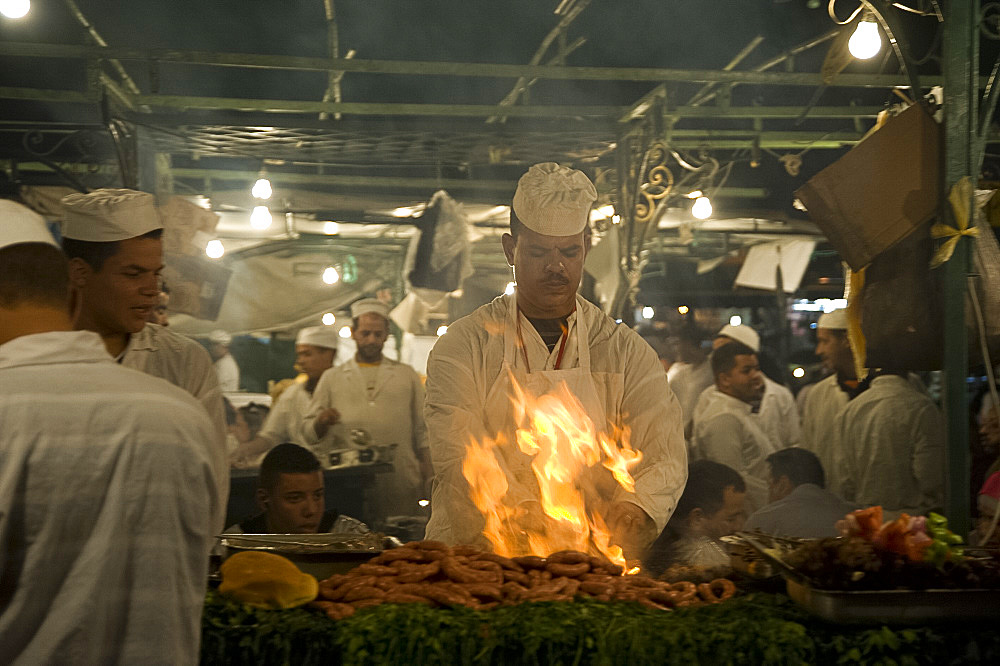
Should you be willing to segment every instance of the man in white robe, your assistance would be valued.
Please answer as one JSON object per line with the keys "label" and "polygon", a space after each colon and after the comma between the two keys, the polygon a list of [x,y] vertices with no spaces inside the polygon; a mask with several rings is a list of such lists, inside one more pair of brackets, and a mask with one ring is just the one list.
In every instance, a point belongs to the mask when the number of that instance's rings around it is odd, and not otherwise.
{"label": "man in white robe", "polygon": [[518,426],[511,401],[512,379],[537,396],[565,386],[580,403],[597,430],[611,433],[616,428],[629,428],[632,448],[641,453],[642,461],[633,471],[634,493],[613,483],[603,498],[603,519],[628,559],[637,558],[665,525],[683,489],[687,467],[680,406],[670,390],[656,354],[631,328],[617,324],[597,307],[576,295],[591,237],[586,223],[597,192],[584,173],[548,162],[533,166],[519,181],[511,212],[511,232],[501,239],[507,261],[513,268],[517,288],[452,324],[436,344],[429,357],[425,414],[436,476],[426,537],[452,543],[483,543],[484,518],[474,506],[462,467],[470,440],[481,443],[502,436],[510,444],[499,449],[498,463],[506,466],[507,491],[502,503],[516,509],[539,504],[540,490],[530,467],[531,458],[515,449],[512,440]]}
{"label": "man in white robe", "polygon": [[9,201],[0,201],[0,421],[3,425],[0,488],[0,662],[16,664],[195,664],[198,660],[209,547],[224,510],[212,463],[215,432],[205,410],[190,395],[162,380],[116,364],[95,332],[72,330],[67,261],[37,215]]}
{"label": "man in white robe", "polygon": [[221,330],[215,330],[209,336],[209,349],[210,355],[213,360],[213,366],[216,373],[221,391],[225,393],[240,391],[240,371],[237,363],[229,351],[232,340],[232,336]]}

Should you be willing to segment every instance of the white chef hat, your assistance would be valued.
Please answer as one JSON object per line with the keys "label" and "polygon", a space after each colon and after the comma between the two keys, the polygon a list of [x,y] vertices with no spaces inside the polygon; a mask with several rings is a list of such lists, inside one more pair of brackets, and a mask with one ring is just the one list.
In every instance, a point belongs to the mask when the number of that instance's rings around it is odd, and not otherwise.
{"label": "white chef hat", "polygon": [[716,337],[725,336],[744,344],[755,352],[760,352],[760,339],[759,335],[754,329],[749,326],[745,325],[734,326],[728,323],[717,333]]}
{"label": "white chef hat", "polygon": [[215,344],[224,345],[229,345],[233,338],[226,332],[222,330],[215,330],[210,333],[209,337],[209,341]]}
{"label": "white chef hat", "polygon": [[351,314],[352,318],[356,319],[364,314],[372,313],[377,314],[387,319],[389,314],[389,308],[386,304],[379,300],[374,298],[366,298],[355,302],[351,306]]}
{"label": "white chef hat", "polygon": [[583,231],[588,221],[591,208],[597,197],[596,187],[583,172],[551,162],[532,165],[520,179],[513,198],[513,211],[524,226],[540,234],[552,236],[571,236]]}
{"label": "white chef hat", "polygon": [[0,249],[13,245],[24,243],[46,243],[58,247],[49,230],[44,218],[25,206],[9,200],[0,200]]}
{"label": "white chef hat", "polygon": [[74,193],[63,197],[61,201],[64,211],[62,234],[64,238],[92,242],[111,242],[134,238],[161,228],[162,224],[155,206],[155,198],[151,194],[128,189],[98,189],[88,194]]}
{"label": "white chef hat", "polygon": [[304,344],[336,350],[339,343],[339,337],[336,331],[330,326],[322,325],[303,328],[298,333],[295,342],[296,345]]}
{"label": "white chef hat", "polygon": [[820,317],[817,324],[817,328],[836,330],[847,330],[848,326],[847,312],[846,308],[840,308],[823,314]]}

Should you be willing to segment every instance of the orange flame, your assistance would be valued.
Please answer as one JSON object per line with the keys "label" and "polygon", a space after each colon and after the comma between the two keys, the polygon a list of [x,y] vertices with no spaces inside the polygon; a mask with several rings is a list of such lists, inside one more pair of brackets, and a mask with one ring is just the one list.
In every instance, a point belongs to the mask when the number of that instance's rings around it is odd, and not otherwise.
{"label": "orange flame", "polygon": [[[496,440],[470,441],[463,464],[463,474],[470,483],[472,500],[485,519],[484,535],[499,555],[512,556],[531,554],[545,556],[556,551],[570,549],[601,555],[618,564],[626,565],[621,546],[612,542],[612,534],[602,518],[618,486],[633,493],[635,485],[631,472],[641,461],[643,455],[629,446],[629,428],[614,428],[612,433],[599,432],[579,401],[562,382],[553,391],[537,397],[529,394],[511,377],[513,392],[511,397],[516,428],[513,444],[508,444],[501,436]],[[529,467],[531,473],[518,475],[510,469]]]}

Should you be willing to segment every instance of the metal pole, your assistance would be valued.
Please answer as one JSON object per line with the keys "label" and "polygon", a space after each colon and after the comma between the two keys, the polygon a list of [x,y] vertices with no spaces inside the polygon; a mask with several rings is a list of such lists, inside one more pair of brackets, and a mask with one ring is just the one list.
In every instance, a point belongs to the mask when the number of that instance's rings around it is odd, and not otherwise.
{"label": "metal pole", "polygon": [[[966,288],[970,257],[969,238],[961,237],[952,257],[944,266],[944,402],[947,430],[947,481],[945,510],[951,529],[959,534],[967,534],[970,527],[970,460],[968,438],[968,402],[966,378],[968,373],[968,353],[965,329],[966,315]],[[945,192],[966,175],[976,181],[978,175],[978,165],[973,165],[972,146],[977,128],[979,43],[978,32],[979,1],[948,2],[943,29],[943,53],[945,132]]]}

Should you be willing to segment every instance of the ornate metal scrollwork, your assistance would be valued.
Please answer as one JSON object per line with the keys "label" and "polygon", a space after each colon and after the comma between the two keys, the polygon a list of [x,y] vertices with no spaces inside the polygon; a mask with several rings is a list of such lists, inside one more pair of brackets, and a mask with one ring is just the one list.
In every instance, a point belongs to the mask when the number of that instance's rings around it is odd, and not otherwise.
{"label": "ornate metal scrollwork", "polygon": [[649,222],[652,218],[659,202],[670,194],[674,183],[673,173],[665,166],[670,151],[664,143],[657,141],[650,145],[643,157],[636,193],[636,201],[634,207],[634,218],[636,222],[643,223]]}
{"label": "ornate metal scrollwork", "polygon": [[[80,191],[87,191],[92,187],[103,187],[117,183],[117,174],[107,172],[108,158],[114,150],[109,143],[108,136],[101,130],[94,128],[85,128],[68,133],[49,131],[42,129],[30,129],[22,135],[22,147],[27,155],[51,168],[66,182]],[[74,166],[83,166],[82,170],[71,168]]]}

